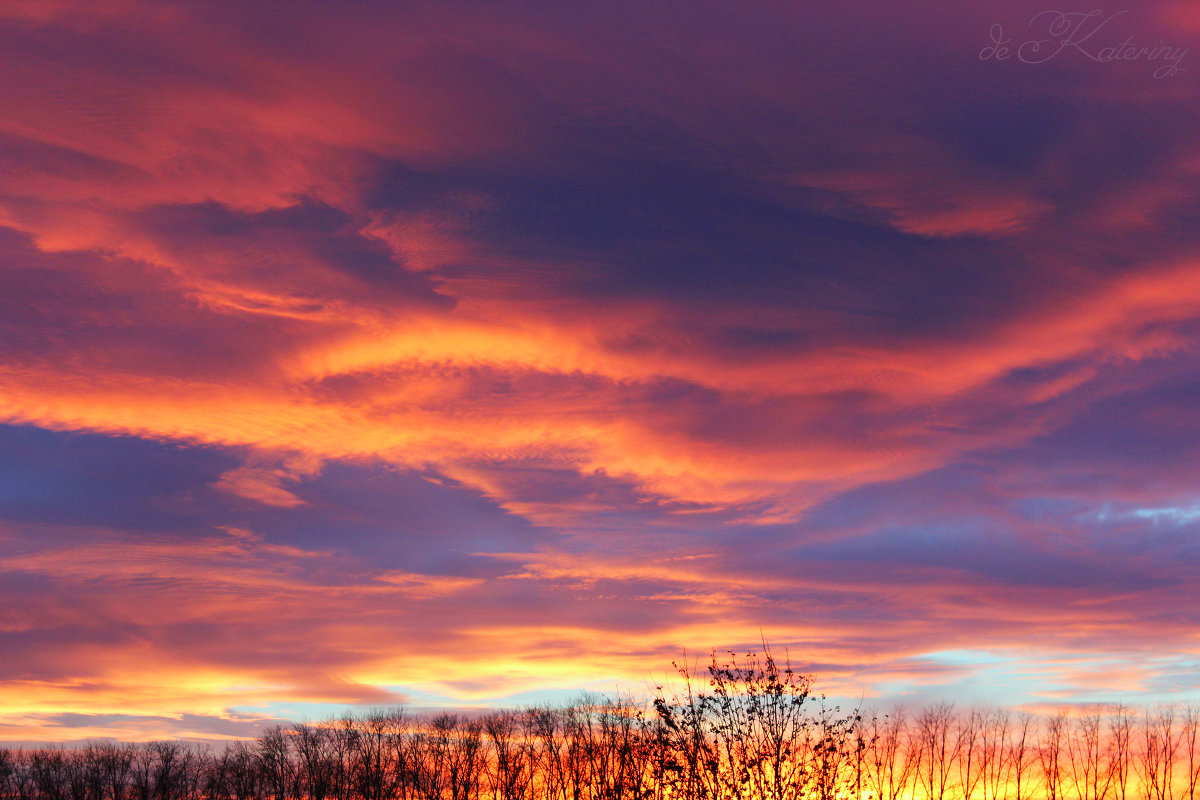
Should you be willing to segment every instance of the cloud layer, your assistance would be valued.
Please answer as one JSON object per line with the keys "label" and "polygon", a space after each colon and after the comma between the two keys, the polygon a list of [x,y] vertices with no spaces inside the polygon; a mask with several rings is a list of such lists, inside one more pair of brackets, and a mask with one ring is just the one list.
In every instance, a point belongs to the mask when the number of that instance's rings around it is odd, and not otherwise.
{"label": "cloud layer", "polygon": [[[980,57],[996,24],[1018,45],[1050,34],[1032,5],[961,4],[916,15],[891,3],[861,2],[835,10],[801,5],[528,5],[515,14],[470,3],[299,5],[285,16],[265,4],[16,3],[0,16],[0,575],[0,737],[25,740],[103,735],[234,735],[274,716],[362,703],[490,703],[537,690],[634,687],[685,649],[751,645],[763,631],[834,692],[957,697],[1026,703],[1194,693],[1200,577],[1196,344],[1200,323],[1198,95],[1191,72],[1155,78],[1161,59],[1097,60],[1073,45],[1040,63]],[[1200,27],[1184,5],[1152,2],[1111,20],[1098,36],[1192,48]]]}

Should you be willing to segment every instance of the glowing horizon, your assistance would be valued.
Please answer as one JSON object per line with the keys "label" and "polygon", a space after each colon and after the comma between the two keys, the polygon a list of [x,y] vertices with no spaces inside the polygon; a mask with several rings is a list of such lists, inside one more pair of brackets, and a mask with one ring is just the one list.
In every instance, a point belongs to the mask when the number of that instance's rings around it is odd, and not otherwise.
{"label": "glowing horizon", "polygon": [[[1041,5],[925,4],[921,15],[878,1],[840,10],[778,5],[494,8],[466,3],[295,3],[285,18],[258,4],[21,2],[0,7],[0,554],[0,741],[255,735],[266,722],[376,704],[493,706],[589,691],[639,691],[683,654],[753,647],[764,636],[831,695],[919,703],[931,698],[1021,706],[1191,699],[1200,691],[1200,429],[1197,75],[1160,73],[1165,55],[1102,63],[1072,48],[1039,63],[985,56],[994,24],[1021,43]],[[1190,49],[1200,33],[1200,15],[1182,1],[1153,0],[1111,21],[1116,38]]]}

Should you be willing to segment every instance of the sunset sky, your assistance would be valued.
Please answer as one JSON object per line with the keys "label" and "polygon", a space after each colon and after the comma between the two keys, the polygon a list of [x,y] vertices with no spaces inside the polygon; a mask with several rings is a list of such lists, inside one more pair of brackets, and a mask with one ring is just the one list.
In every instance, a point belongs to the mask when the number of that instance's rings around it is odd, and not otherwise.
{"label": "sunset sky", "polygon": [[568,699],[583,690],[646,692],[679,658],[770,641],[832,696],[918,704],[933,698],[1039,708],[1059,703],[1196,699],[1200,683],[1200,20],[1194,0],[1139,2],[1061,20],[1038,2],[315,2],[5,0],[0,6],[0,741],[251,736],[272,719],[317,719],[354,705],[493,706]]}

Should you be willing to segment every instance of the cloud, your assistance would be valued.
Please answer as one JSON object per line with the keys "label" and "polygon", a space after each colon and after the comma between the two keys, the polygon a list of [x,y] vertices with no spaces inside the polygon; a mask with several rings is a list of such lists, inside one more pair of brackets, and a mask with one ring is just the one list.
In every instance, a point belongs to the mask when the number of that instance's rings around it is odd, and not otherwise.
{"label": "cloud", "polygon": [[268,505],[289,508],[302,505],[306,502],[281,485],[286,481],[291,482],[312,476],[320,471],[320,461],[309,456],[297,455],[282,458],[278,464],[265,463],[264,453],[256,453],[249,464],[223,472],[213,487]]}
{"label": "cloud", "polygon": [[[261,7],[127,2],[92,8],[14,2],[0,13],[0,338],[1,678],[16,740],[73,728],[101,735],[236,735],[261,723],[228,709],[420,700],[485,702],[531,689],[633,684],[687,647],[742,646],[768,633],[843,690],[967,691],[976,678],[1029,679],[1018,700],[1122,690],[1157,698],[1189,690],[1181,666],[1194,656],[1194,412],[1200,276],[1193,221],[1199,168],[1194,81],[1158,81],[1139,64],[981,62],[990,24],[1019,29],[1038,8],[965,3],[932,16],[872,1],[849,8],[697,6],[682,18],[671,4],[583,9],[528,7],[513,17],[471,4],[300,5],[285,19]],[[1166,2],[1128,14],[1129,35],[1189,43],[1188,14]],[[938,660],[945,653],[1015,653],[1004,667]],[[1143,669],[1128,662],[1156,647],[1167,660]],[[1096,669],[1120,662],[1120,679],[1098,680]]]}

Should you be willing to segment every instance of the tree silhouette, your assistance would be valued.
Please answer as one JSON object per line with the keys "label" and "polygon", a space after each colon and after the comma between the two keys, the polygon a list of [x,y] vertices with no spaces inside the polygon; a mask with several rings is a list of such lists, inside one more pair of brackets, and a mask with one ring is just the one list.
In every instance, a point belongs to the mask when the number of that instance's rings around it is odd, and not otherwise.
{"label": "tree silhouette", "polygon": [[0,800],[1133,800],[1195,800],[1200,783],[1200,707],[1156,706],[1137,713],[1120,706],[1065,710],[1043,716],[1000,709],[956,710],[946,703],[929,705],[910,714],[900,707],[886,713],[842,712],[813,691],[813,682],[764,647],[760,653],[713,655],[703,672],[676,665],[677,683],[644,703],[630,698],[586,697],[573,704],[477,714],[414,714],[392,707],[317,723],[270,727],[255,741],[237,741],[218,749],[175,741],[128,744],[100,742],[19,750],[0,748]]}

